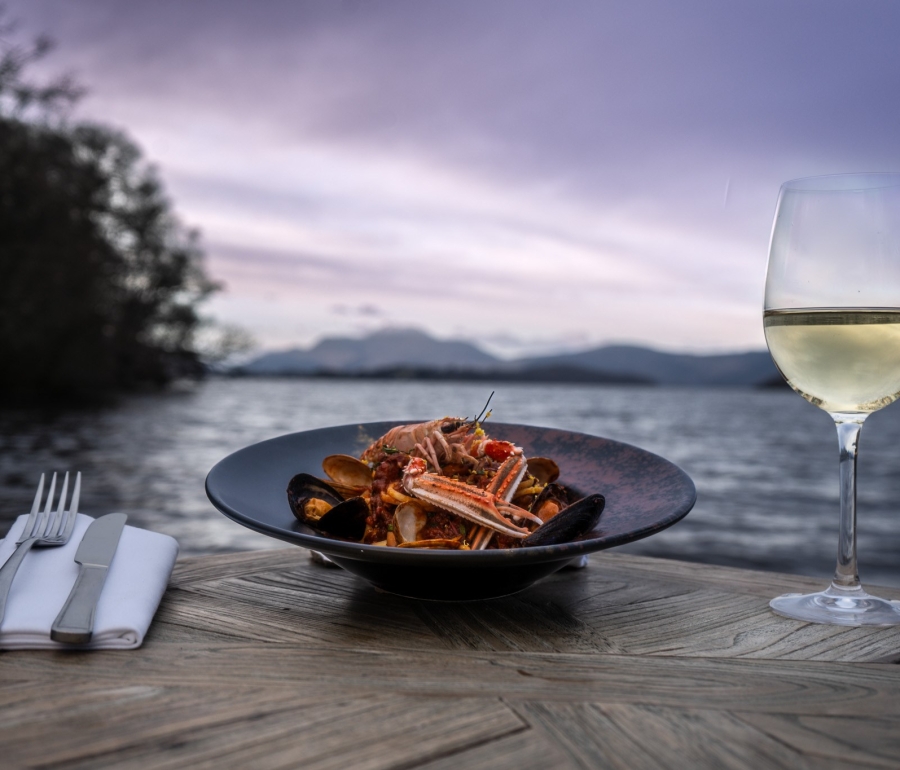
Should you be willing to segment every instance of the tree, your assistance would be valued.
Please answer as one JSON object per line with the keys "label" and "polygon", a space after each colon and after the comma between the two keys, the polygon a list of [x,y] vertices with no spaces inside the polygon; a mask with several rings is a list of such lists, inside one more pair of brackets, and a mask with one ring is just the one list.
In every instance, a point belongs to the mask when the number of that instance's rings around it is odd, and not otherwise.
{"label": "tree", "polygon": [[206,276],[197,233],[181,226],[155,172],[125,134],[100,125],[68,122],[68,110],[82,92],[66,77],[40,86],[23,77],[28,65],[51,50],[45,38],[28,47],[0,44],[0,360],[0,397],[5,402],[94,400],[121,391],[163,386],[175,377],[200,374],[204,369],[194,341],[201,324],[197,304],[220,287]]}

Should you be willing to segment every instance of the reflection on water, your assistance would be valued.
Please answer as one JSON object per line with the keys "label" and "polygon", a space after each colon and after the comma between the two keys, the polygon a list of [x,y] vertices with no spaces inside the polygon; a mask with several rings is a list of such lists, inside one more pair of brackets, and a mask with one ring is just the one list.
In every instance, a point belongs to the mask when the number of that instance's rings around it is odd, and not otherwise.
{"label": "reflection on water", "polygon": [[[116,510],[128,512],[131,523],[175,535],[185,555],[284,546],[224,519],[209,503],[202,487],[206,473],[223,456],[248,444],[285,433],[352,422],[473,414],[480,410],[490,390],[481,384],[283,380],[212,380],[188,390],[163,396],[136,397],[108,410],[47,415],[30,412],[0,413],[0,532],[5,532],[12,518],[28,509],[41,470],[81,470],[85,476],[81,509],[94,515]],[[837,441],[830,417],[787,390],[701,389],[502,385],[492,400],[493,419],[578,430],[635,444],[667,457],[690,473],[698,488],[698,504],[685,520],[657,536],[623,547],[626,551],[699,561],[827,576],[832,572],[837,538]],[[861,577],[867,582],[900,585],[900,540],[896,512],[900,483],[897,470],[900,441],[900,409],[892,407],[869,419],[863,432],[859,479]]]}

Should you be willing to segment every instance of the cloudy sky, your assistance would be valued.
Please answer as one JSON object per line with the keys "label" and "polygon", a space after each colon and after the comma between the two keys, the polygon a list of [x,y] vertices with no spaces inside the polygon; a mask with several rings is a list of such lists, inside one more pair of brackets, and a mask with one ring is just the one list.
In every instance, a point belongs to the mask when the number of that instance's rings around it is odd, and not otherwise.
{"label": "cloudy sky", "polygon": [[210,0],[7,0],[7,16],[22,20],[24,34],[50,33],[59,44],[43,70],[72,72],[89,90],[78,114],[124,128],[156,164],[183,220],[201,230],[211,273],[229,287],[207,309],[219,319],[245,326],[267,349],[309,343],[328,334],[358,334],[387,326],[416,326],[441,337],[466,337],[503,356],[627,341],[673,350],[714,351],[762,347],[761,300],[768,238],[779,184],[794,177],[848,171],[900,171],[900,4],[895,0],[627,0],[374,0],[305,2]]}

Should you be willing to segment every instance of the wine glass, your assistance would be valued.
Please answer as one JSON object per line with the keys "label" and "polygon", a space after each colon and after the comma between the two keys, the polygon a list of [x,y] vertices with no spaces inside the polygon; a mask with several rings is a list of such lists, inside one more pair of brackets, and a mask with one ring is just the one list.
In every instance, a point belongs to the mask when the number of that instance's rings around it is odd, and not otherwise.
{"label": "wine glass", "polygon": [[881,599],[867,594],[859,582],[856,553],[856,458],[860,430],[867,416],[900,398],[900,174],[876,173],[834,175],[793,180],[781,186],[771,237],[764,304],[764,329],[771,356],[790,386],[811,403],[829,413],[837,426],[840,452],[840,518],[837,565],[831,586],[820,593],[781,595],[769,604],[777,614],[808,621],[844,625],[900,625],[900,602]]}

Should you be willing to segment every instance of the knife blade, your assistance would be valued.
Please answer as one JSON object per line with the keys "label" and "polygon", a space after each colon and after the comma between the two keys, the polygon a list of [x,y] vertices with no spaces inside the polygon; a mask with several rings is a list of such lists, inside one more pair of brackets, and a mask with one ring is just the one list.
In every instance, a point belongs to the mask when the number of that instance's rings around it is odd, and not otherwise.
{"label": "knife blade", "polygon": [[95,609],[104,585],[109,566],[113,559],[127,518],[127,514],[113,513],[96,519],[87,529],[78,547],[74,561],[80,565],[77,579],[64,605],[51,627],[51,639],[64,643],[83,644],[89,642],[92,636]]}

